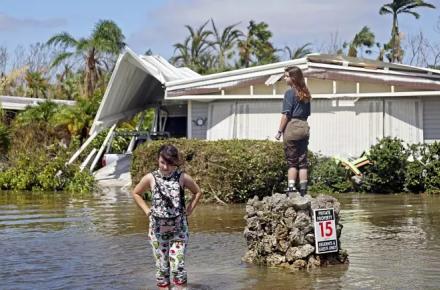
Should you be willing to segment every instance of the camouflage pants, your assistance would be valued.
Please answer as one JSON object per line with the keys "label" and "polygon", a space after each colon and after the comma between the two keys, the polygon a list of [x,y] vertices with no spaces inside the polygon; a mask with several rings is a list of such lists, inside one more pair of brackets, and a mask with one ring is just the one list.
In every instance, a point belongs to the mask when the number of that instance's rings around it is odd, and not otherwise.
{"label": "camouflage pants", "polygon": [[187,222],[185,217],[183,218],[181,226],[178,231],[169,231],[169,232],[161,230],[161,226],[167,226],[166,220],[150,217],[150,225],[149,236],[151,243],[156,264],[156,275],[157,285],[164,288],[170,284],[170,277],[172,274],[173,282],[174,284],[179,285],[186,283],[187,279],[187,274],[184,267],[186,248],[189,236]]}
{"label": "camouflage pants", "polygon": [[308,145],[309,140],[308,138],[300,140],[284,140],[284,148],[286,160],[289,168],[306,169],[308,168],[308,161],[307,157]]}

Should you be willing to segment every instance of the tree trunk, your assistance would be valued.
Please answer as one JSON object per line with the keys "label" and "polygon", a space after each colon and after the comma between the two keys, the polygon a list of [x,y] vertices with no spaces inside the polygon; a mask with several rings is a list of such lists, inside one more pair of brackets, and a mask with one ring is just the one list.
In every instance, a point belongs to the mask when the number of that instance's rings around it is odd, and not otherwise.
{"label": "tree trunk", "polygon": [[91,97],[93,94],[96,82],[96,71],[95,54],[95,50],[96,49],[92,48],[87,58],[87,69],[85,81],[86,81],[86,91],[87,97]]}
{"label": "tree trunk", "polygon": [[398,51],[397,42],[398,32],[397,13],[394,13],[393,16],[392,30],[391,49],[392,62],[396,62],[397,58]]}

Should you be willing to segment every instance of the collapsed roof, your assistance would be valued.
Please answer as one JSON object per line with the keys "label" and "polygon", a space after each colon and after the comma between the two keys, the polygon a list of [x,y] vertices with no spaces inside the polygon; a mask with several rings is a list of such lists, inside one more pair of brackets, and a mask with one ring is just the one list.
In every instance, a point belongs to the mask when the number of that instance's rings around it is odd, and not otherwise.
{"label": "collapsed roof", "polygon": [[139,56],[129,49],[127,47],[124,52],[119,56],[107,88],[96,115],[90,133],[98,132],[120,121],[129,119],[138,113],[156,105],[164,96],[164,86],[165,82],[198,77],[201,76],[188,68],[176,68],[160,56]]}

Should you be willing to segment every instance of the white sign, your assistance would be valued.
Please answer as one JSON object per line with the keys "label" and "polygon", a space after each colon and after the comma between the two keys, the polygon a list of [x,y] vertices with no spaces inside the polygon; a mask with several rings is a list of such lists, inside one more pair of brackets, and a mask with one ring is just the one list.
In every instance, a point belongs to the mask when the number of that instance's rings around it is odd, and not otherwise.
{"label": "white sign", "polygon": [[333,252],[337,252],[338,250],[337,237],[335,221],[334,211],[333,207],[328,209],[314,209],[314,221],[315,243],[315,250],[316,254],[321,254]]}

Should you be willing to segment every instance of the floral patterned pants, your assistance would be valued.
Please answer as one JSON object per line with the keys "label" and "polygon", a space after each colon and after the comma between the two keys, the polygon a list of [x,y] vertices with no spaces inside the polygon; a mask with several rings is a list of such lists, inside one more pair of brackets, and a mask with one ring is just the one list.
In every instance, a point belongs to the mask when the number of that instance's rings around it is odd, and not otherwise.
{"label": "floral patterned pants", "polygon": [[183,217],[179,227],[177,227],[177,231],[166,231],[171,228],[167,221],[169,219],[163,219],[152,217],[150,217],[150,223],[149,238],[150,238],[154,256],[156,263],[156,275],[157,285],[160,287],[167,287],[170,283],[170,274],[172,274],[173,282],[174,284],[179,285],[185,284],[187,280],[187,274],[184,267],[186,248],[189,236],[187,222],[185,217]]}

